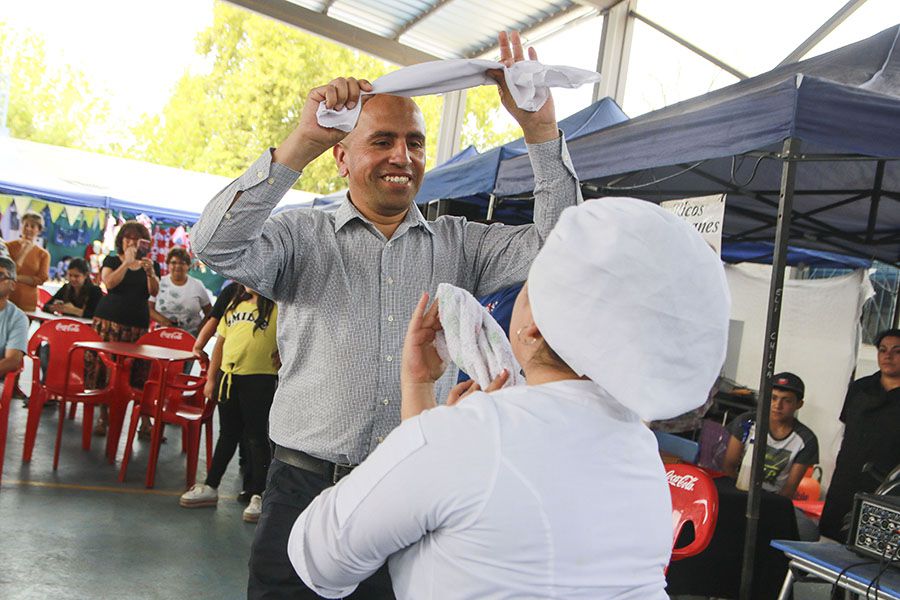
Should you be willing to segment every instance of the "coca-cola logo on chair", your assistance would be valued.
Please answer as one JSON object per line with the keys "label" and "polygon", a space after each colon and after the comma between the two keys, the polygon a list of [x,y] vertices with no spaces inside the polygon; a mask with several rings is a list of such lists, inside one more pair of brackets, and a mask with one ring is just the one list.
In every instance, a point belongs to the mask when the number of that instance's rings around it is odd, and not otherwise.
{"label": "coca-cola logo on chair", "polygon": [[183,338],[183,331],[163,331],[159,334],[162,339],[180,340],[184,339]]}
{"label": "coca-cola logo on chair", "polygon": [[65,332],[80,332],[81,328],[81,325],[77,323],[58,323],[54,326],[56,331]]}
{"label": "coca-cola logo on chair", "polygon": [[674,470],[668,470],[666,473],[666,477],[667,481],[670,486],[690,491],[694,491],[694,485],[699,479],[699,477],[686,474],[680,476],[675,474]]}

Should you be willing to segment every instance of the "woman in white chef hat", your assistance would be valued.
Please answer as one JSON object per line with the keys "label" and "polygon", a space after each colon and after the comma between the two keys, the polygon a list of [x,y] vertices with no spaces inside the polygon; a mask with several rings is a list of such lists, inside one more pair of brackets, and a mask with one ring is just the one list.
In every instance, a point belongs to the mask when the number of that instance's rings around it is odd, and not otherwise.
{"label": "woman in white chef hat", "polygon": [[[306,583],[324,597],[339,598],[349,594],[387,559],[397,598],[568,598],[666,600],[664,574],[673,541],[670,496],[654,436],[641,421],[671,418],[703,404],[724,360],[730,300],[720,260],[690,225],[649,202],[625,198],[603,198],[565,210],[533,264],[513,310],[509,341],[528,384],[469,395],[457,405],[435,408],[406,419],[358,468],[314,501],[294,524],[288,550],[294,567]],[[444,369],[432,343],[439,325],[434,307],[426,313],[424,296],[409,325],[402,368],[404,415],[434,404],[434,383]],[[507,377],[501,375],[490,388],[500,387]]]}

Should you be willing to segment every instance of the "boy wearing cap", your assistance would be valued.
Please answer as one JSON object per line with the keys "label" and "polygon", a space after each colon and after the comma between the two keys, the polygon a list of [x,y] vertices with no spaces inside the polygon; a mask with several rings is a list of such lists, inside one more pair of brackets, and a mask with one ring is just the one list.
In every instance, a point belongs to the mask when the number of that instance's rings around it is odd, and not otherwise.
{"label": "boy wearing cap", "polygon": [[[808,467],[819,462],[818,443],[815,434],[795,417],[795,412],[802,407],[805,388],[803,381],[796,374],[785,372],[773,376],[769,429],[765,456],[763,489],[789,497],[793,496]],[[755,412],[747,412],[734,419],[728,426],[730,438],[723,465],[725,472],[735,478],[741,464],[747,441],[755,436]]]}

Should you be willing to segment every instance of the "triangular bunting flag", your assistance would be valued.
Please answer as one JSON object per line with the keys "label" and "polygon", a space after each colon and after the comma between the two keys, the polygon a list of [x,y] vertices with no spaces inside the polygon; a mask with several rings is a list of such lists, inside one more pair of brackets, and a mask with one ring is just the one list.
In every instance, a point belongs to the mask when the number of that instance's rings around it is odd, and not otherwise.
{"label": "triangular bunting flag", "polygon": [[14,198],[12,196],[0,194],[0,212],[5,213],[9,207],[13,202]]}
{"label": "triangular bunting flag", "polygon": [[49,204],[45,201],[37,199],[33,199],[29,208],[32,211],[42,214],[44,208]]}
{"label": "triangular bunting flag", "polygon": [[66,205],[64,207],[66,215],[70,225],[74,225],[77,221],[82,211],[82,207],[78,206]]}
{"label": "triangular bunting flag", "polygon": [[17,214],[20,219],[25,213],[28,209],[31,203],[32,199],[31,197],[23,196],[15,196],[14,201],[16,208]]}
{"label": "triangular bunting flag", "polygon": [[100,211],[101,210],[97,209],[86,208],[82,210],[82,215],[86,223],[89,228],[96,228],[96,221]]}
{"label": "triangular bunting flag", "polygon": [[64,209],[64,205],[59,203],[54,202],[50,202],[48,205],[50,212],[52,222],[56,222],[59,218],[62,213]]}

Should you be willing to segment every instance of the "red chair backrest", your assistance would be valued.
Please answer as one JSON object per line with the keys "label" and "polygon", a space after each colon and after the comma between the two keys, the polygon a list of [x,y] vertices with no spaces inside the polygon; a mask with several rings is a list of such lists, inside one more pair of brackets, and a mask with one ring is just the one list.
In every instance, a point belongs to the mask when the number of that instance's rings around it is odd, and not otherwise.
{"label": "red chair backrest", "polygon": [[[37,356],[38,348],[42,343],[47,342],[49,349],[49,360],[44,385],[49,388],[60,390],[64,388],[67,374],[70,378],[69,383],[73,390],[84,388],[84,352],[77,352],[73,355],[71,365],[68,364],[69,350],[75,342],[90,341],[102,341],[98,333],[88,324],[65,318],[47,320],[33,333],[28,343],[27,354]],[[66,372],[68,366],[71,372]]]}
{"label": "red chair backrest", "polygon": [[195,337],[186,331],[175,327],[162,327],[144,334],[138,339],[136,343],[141,344],[152,345],[191,352],[195,342]]}
{"label": "red chair backrest", "polygon": [[[714,533],[718,512],[718,494],[714,482],[707,472],[701,468],[686,464],[666,464],[666,475],[672,499],[673,523],[673,542],[672,561],[680,560],[700,553],[707,547]],[[694,532],[694,540],[684,547],[676,548],[675,545],[684,527],[689,522],[693,524]]]}
{"label": "red chair backrest", "polygon": [[53,295],[48,291],[42,287],[38,287],[38,300],[39,308],[41,308],[48,302],[52,299]]}

